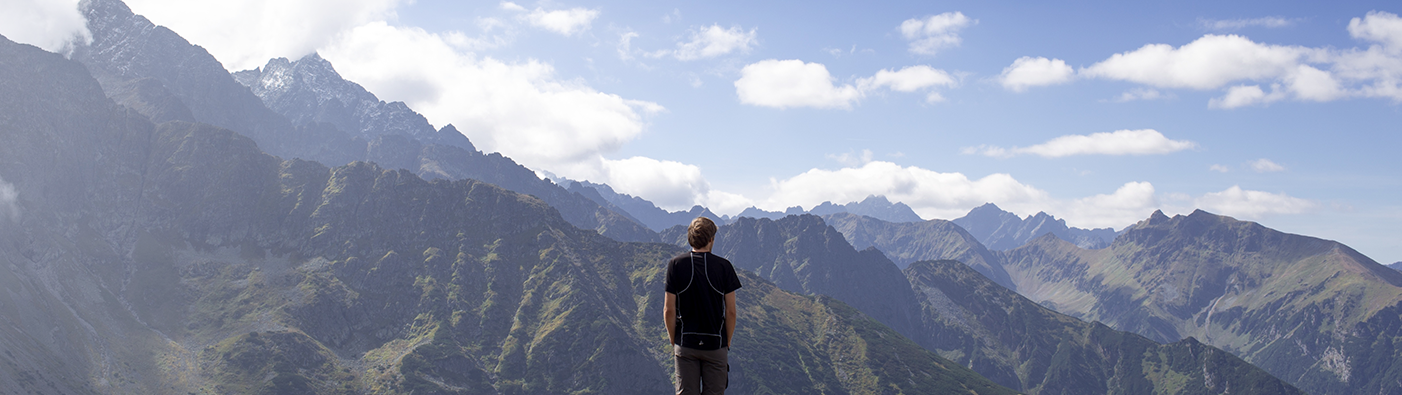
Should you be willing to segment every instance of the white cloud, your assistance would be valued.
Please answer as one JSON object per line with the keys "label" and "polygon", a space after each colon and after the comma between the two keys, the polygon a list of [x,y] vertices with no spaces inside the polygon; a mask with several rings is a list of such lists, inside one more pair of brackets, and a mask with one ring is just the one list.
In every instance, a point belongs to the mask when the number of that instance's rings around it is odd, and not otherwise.
{"label": "white cloud", "polygon": [[674,161],[666,161],[643,157],[632,157],[624,160],[603,160],[604,179],[595,181],[606,183],[619,192],[648,199],[662,208],[673,211],[688,209],[698,203],[698,198],[707,195],[711,188],[702,175],[699,167]]}
{"label": "white cloud", "polygon": [[[737,93],[742,103],[760,106],[783,108],[795,107],[838,108],[846,109],[869,93],[883,88],[899,92],[909,92],[956,85],[956,79],[947,72],[924,65],[910,66],[895,71],[884,69],[869,77],[857,79],[856,84],[834,85],[834,78],[823,64],[817,63],[807,63],[800,60],[775,60],[771,59],[749,64],[741,70],[742,77],[735,82]],[[943,97],[932,91],[927,94],[927,102],[943,101]]]}
{"label": "white cloud", "polygon": [[871,77],[858,80],[858,87],[864,91],[885,87],[895,91],[904,92],[912,92],[927,88],[943,86],[953,86],[957,81],[947,72],[924,65],[906,67],[897,71],[886,69],[881,70]]}
{"label": "white cloud", "polygon": [[1203,90],[1219,88],[1233,81],[1244,80],[1268,80],[1282,77],[1295,70],[1297,65],[1315,52],[1307,48],[1259,44],[1237,35],[1207,35],[1179,48],[1164,44],[1150,44],[1133,51],[1116,54],[1081,71],[1086,76],[1134,82],[1162,88],[1187,88]]}
{"label": "white cloud", "polygon": [[715,57],[736,52],[747,52],[754,46],[758,44],[756,29],[745,30],[737,26],[726,29],[717,25],[714,25],[691,32],[690,41],[678,43],[676,50],[661,50],[648,55],[654,57],[671,56],[679,60],[686,61]]}
{"label": "white cloud", "polygon": [[92,37],[86,26],[86,21],[78,9],[79,0],[56,0],[44,1],[22,0],[0,0],[0,9],[4,10],[0,15],[0,34],[15,42],[34,45],[48,51],[62,53],[67,52],[75,41],[86,43]]}
{"label": "white cloud", "polygon": [[533,60],[511,63],[458,51],[440,34],[432,34],[416,28],[399,28],[378,22],[361,26],[342,35],[340,40],[322,50],[322,56],[332,62],[346,79],[359,83],[385,100],[403,101],[437,125],[453,123],[482,150],[500,152],[533,169],[544,169],[575,179],[585,179],[600,172],[600,155],[615,150],[641,133],[645,126],[644,115],[664,110],[659,105],[599,92],[576,80],[558,79],[551,65]]}
{"label": "white cloud", "polygon": [[1146,101],[1164,99],[1170,99],[1176,97],[1172,94],[1166,94],[1156,89],[1144,88],[1137,88],[1124,92],[1113,100],[1116,102],[1124,102],[1142,100]]}
{"label": "white cloud", "polygon": [[1214,164],[1209,167],[1209,170],[1218,172],[1222,173],[1226,173],[1230,171],[1231,170],[1227,167],[1223,165],[1218,164]]}
{"label": "white cloud", "polygon": [[1215,213],[1245,219],[1254,220],[1277,214],[1297,214],[1309,211],[1319,207],[1318,203],[1310,200],[1292,197],[1288,195],[1242,189],[1238,186],[1233,186],[1221,192],[1208,193],[1194,200],[1194,204],[1199,208]]}
{"label": "white cloud", "polygon": [[863,149],[860,153],[852,152],[837,154],[830,154],[826,155],[827,158],[834,160],[848,167],[860,166],[870,162],[873,160],[873,152],[868,149]]}
{"label": "white cloud", "polygon": [[264,65],[270,58],[281,57],[297,59],[333,42],[341,33],[370,22],[383,21],[395,17],[394,8],[408,0],[313,0],[292,2],[279,0],[222,1],[159,0],[126,0],[135,13],[146,16],[154,23],[169,27],[191,42],[204,47],[229,70],[251,69]]}
{"label": "white cloud", "polygon": [[1264,158],[1263,158],[1250,162],[1249,165],[1253,170],[1259,173],[1272,172],[1277,172],[1286,170],[1285,167]]}
{"label": "white cloud", "polygon": [[947,12],[941,14],[927,17],[922,19],[918,18],[909,19],[903,22],[899,28],[903,36],[909,41],[909,51],[916,54],[927,55],[934,55],[940,50],[947,47],[958,46],[962,41],[958,33],[963,29],[979,21],[967,17],[960,12]]}
{"label": "white cloud", "polygon": [[17,202],[18,194],[13,185],[0,178],[0,215],[14,221],[18,221],[20,214],[20,209]]}
{"label": "white cloud", "polygon": [[1041,144],[1027,147],[1016,147],[1008,149],[988,146],[968,147],[961,150],[965,154],[980,154],[993,157],[1009,157],[1022,154],[1030,154],[1051,158],[1080,155],[1144,155],[1165,154],[1197,147],[1195,142],[1184,140],[1170,140],[1157,131],[1150,129],[1141,130],[1120,130],[1108,133],[1095,133],[1088,135],[1067,135],[1058,137]]}
{"label": "white cloud", "polygon": [[1004,69],[999,78],[1000,82],[1004,88],[1017,92],[1023,92],[1028,88],[1066,83],[1072,80],[1074,76],[1074,70],[1062,60],[1042,57],[1035,58],[1024,56],[1014,61],[1012,65]]}
{"label": "white cloud", "polygon": [[1379,43],[1384,47],[1392,51],[1402,51],[1402,19],[1396,15],[1388,12],[1370,11],[1364,18],[1352,18],[1347,29],[1352,37]]}
{"label": "white cloud", "polygon": [[1019,210],[1040,206],[1050,200],[1046,192],[1021,183],[1006,174],[993,174],[973,181],[961,173],[941,173],[916,167],[905,167],[886,161],[871,161],[860,167],[851,167],[834,170],[813,169],[788,179],[771,181],[772,194],[758,203],[759,207],[773,210],[794,206],[812,207],[825,201],[838,203],[858,201],[870,195],[883,195],[892,200],[903,202],[913,208],[922,218],[955,218],[966,214],[969,209],[988,202],[996,202],[1001,206]]}
{"label": "white cloud", "polygon": [[1209,101],[1209,108],[1217,108],[1230,109],[1251,105],[1278,101],[1286,96],[1276,88],[1269,95],[1258,85],[1240,85],[1229,88],[1226,94],[1220,98],[1214,98]]}
{"label": "white cloud", "polygon": [[1199,18],[1198,22],[1205,29],[1217,31],[1229,31],[1238,30],[1250,27],[1279,28],[1294,25],[1294,20],[1281,17],[1259,17],[1261,18],[1219,20]]}
{"label": "white cloud", "polygon": [[1100,194],[1074,200],[1060,209],[1052,209],[1062,214],[1058,217],[1064,219],[1073,226],[1088,228],[1100,228],[1104,227],[1121,228],[1142,219],[1161,205],[1155,195],[1155,188],[1149,182],[1130,182],[1123,185],[1111,194]]}
{"label": "white cloud", "polygon": [[864,95],[853,85],[834,86],[834,79],[825,66],[818,63],[807,63],[800,60],[770,60],[757,62],[746,66],[741,71],[742,77],[734,83],[741,103],[761,106],[781,108],[798,107],[833,108],[850,108],[852,102],[857,100]]}
{"label": "white cloud", "polygon": [[500,8],[504,10],[525,13],[521,18],[533,26],[566,36],[572,36],[589,29],[593,20],[599,16],[600,11],[593,9],[582,8],[578,7],[567,9],[548,10],[538,7],[528,12],[525,8],[512,2],[502,2]]}

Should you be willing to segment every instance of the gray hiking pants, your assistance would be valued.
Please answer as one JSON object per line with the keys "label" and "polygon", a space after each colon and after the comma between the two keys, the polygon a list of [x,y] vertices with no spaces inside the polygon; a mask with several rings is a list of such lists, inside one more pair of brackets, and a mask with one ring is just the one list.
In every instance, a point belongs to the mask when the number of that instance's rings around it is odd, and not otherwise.
{"label": "gray hiking pants", "polygon": [[676,369],[676,395],[722,395],[728,386],[728,350],[724,348],[713,350],[699,350],[673,345]]}

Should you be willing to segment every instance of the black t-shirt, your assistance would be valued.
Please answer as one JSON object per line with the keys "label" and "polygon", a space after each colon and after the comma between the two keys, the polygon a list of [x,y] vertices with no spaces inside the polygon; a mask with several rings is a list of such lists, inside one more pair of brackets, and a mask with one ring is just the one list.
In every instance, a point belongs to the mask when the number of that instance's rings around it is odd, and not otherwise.
{"label": "black t-shirt", "polygon": [[726,259],[710,253],[689,252],[670,259],[667,267],[666,292],[677,295],[677,322],[676,329],[679,333],[677,345],[694,349],[713,350],[728,346],[728,336],[724,333],[725,315],[725,300],[724,295],[738,290],[742,286],[731,263]]}

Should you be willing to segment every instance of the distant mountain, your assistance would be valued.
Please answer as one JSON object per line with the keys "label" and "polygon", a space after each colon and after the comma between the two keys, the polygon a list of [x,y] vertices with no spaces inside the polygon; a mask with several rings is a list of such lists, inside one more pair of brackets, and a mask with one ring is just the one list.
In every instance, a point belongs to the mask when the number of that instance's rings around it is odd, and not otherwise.
{"label": "distant mountain", "polygon": [[725,223],[721,216],[715,214],[708,209],[698,205],[687,211],[669,212],[656,206],[651,202],[641,198],[616,192],[608,185],[582,181],[567,180],[559,183],[569,185],[568,190],[582,195],[616,212],[625,213],[639,222],[658,232],[677,225],[688,225],[693,219],[703,216],[710,218],[718,224]]}
{"label": "distant mountain", "polygon": [[739,218],[751,218],[776,220],[791,215],[811,214],[821,216],[826,216],[839,213],[848,213],[875,218],[889,222],[917,222],[922,220],[911,208],[903,203],[892,203],[883,196],[876,196],[872,195],[859,202],[852,202],[842,205],[837,205],[830,202],[825,202],[806,211],[799,206],[790,207],[783,212],[761,210],[755,207],[749,207],[733,217],[725,217],[727,223],[732,222]]}
{"label": "distant mountain", "polygon": [[1191,215],[1168,217],[1159,212],[1124,231],[1108,249],[1086,250],[1046,235],[1022,247],[999,253],[1022,294],[1069,314],[1141,334],[1159,341],[1172,341],[1191,336],[1234,353],[1309,392],[1319,394],[1388,393],[1402,391],[1402,350],[1391,346],[1402,340],[1402,273],[1387,268],[1337,242],[1280,232],[1252,223],[1195,210]]}
{"label": "distant mountain", "polygon": [[[721,228],[717,235],[717,254],[729,257],[736,266],[754,271],[787,291],[832,296],[899,331],[919,345],[966,366],[1004,386],[1034,394],[1083,393],[1197,393],[1244,392],[1266,394],[1301,393],[1289,385],[1230,354],[1190,339],[1163,346],[1143,337],[1076,320],[1043,307],[996,284],[964,264],[954,261],[925,261],[913,263],[903,272],[872,247],[858,252],[835,229],[813,215],[801,215],[776,220],[743,218]],[[683,244],[684,230],[677,226],[664,233],[664,238]]]}
{"label": "distant mountain", "polygon": [[1396,270],[1402,271],[1402,261],[1399,261],[1386,266]]}
{"label": "distant mountain", "polygon": [[840,231],[853,246],[859,248],[876,247],[903,269],[911,263],[924,260],[956,260],[966,264],[996,283],[1015,290],[1017,286],[1002,267],[998,259],[971,235],[953,222],[939,219],[917,222],[893,223],[874,218],[845,213],[827,215],[824,220]]}
{"label": "distant mountain", "polygon": [[450,125],[434,131],[424,118],[400,103],[383,103],[358,85],[341,79],[326,61],[314,55],[300,61],[272,60],[264,70],[240,73],[240,79],[255,86],[252,90],[236,81],[213,56],[168,29],[153,24],[117,0],[84,0],[79,4],[94,38],[90,44],[76,46],[72,58],[86,64],[111,98],[159,122],[174,120],[205,123],[239,132],[253,139],[267,153],[286,158],[300,158],[335,165],[368,160],[389,168],[404,168],[428,178],[473,178],[542,198],[574,225],[625,241],[656,241],[656,235],[646,227],[538,177],[533,172],[498,154],[482,155]]}
{"label": "distant mountain", "polygon": [[876,196],[872,195],[859,202],[852,202],[842,205],[836,205],[830,202],[825,202],[807,211],[812,215],[824,216],[843,212],[875,218],[890,222],[917,222],[924,221],[908,205],[898,202],[892,203],[883,196]]}
{"label": "distant mountain", "polygon": [[[268,156],[250,139],[220,127],[177,120],[154,125],[142,114],[112,102],[82,64],[0,38],[0,141],[0,180],[17,191],[18,214],[0,218],[0,281],[7,291],[0,294],[0,387],[7,392],[47,394],[171,393],[353,394],[358,393],[524,394],[545,393],[657,393],[671,391],[669,350],[661,322],[663,261],[682,249],[664,244],[619,242],[572,226],[543,201],[475,180],[432,180],[362,162],[329,168],[314,162]],[[736,333],[731,388],[740,393],[1013,393],[922,348],[837,300],[788,293],[748,272],[742,272],[741,325]]]}
{"label": "distant mountain", "polygon": [[1000,251],[1019,247],[1044,234],[1050,233],[1085,249],[1097,249],[1109,246],[1116,236],[1116,232],[1109,228],[1086,229],[1067,227],[1064,220],[1057,219],[1043,212],[1023,218],[999,208],[991,202],[972,210],[965,216],[951,221],[970,233],[988,249]]}

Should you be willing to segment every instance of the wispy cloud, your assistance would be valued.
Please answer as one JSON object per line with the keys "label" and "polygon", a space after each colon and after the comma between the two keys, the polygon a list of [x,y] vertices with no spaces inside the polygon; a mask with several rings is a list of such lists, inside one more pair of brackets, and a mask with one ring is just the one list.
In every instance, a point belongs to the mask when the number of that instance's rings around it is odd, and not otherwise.
{"label": "wispy cloud", "polygon": [[926,102],[936,102],[944,100],[934,88],[957,85],[956,78],[947,72],[924,65],[910,66],[897,70],[883,69],[869,77],[860,78],[853,84],[835,84],[836,80],[822,63],[810,63],[799,60],[778,60],[770,59],[747,65],[741,71],[742,76],[734,83],[741,103],[765,107],[784,108],[808,107],[817,108],[837,108],[846,109],[869,93],[883,89],[899,92],[929,91],[926,96]]}
{"label": "wispy cloud", "polygon": [[963,41],[959,35],[960,31],[967,27],[978,23],[978,21],[967,17],[961,12],[948,12],[922,18],[914,18],[903,21],[899,28],[904,37],[909,41],[909,52],[921,55],[934,55],[944,48],[957,46]]}
{"label": "wispy cloud", "polygon": [[966,147],[960,151],[965,154],[981,154],[986,156],[1003,158],[1026,154],[1052,158],[1081,155],[1144,155],[1165,154],[1198,147],[1195,142],[1184,140],[1170,140],[1156,130],[1150,129],[1122,130],[1106,133],[1096,133],[1088,135],[1068,135],[1055,138],[1044,143],[1026,147],[1005,148],[992,146]]}
{"label": "wispy cloud", "polygon": [[1218,164],[1214,164],[1210,166],[1209,165],[1209,170],[1222,173],[1226,173],[1230,171],[1230,169],[1226,166]]}
{"label": "wispy cloud", "polygon": [[1203,29],[1214,31],[1234,31],[1252,27],[1275,28],[1289,27],[1295,23],[1297,19],[1289,19],[1276,16],[1271,17],[1265,17],[1245,19],[1215,19],[1199,18],[1198,23]]}
{"label": "wispy cloud", "polygon": [[521,17],[531,25],[540,28],[566,36],[571,36],[589,29],[593,20],[599,16],[600,10],[577,7],[576,8],[548,10],[540,7],[530,10],[512,2],[503,2],[498,6],[504,10],[522,13]]}
{"label": "wispy cloud", "polygon": [[1263,158],[1250,162],[1249,165],[1253,170],[1259,173],[1284,171],[1286,168],[1274,162],[1264,158]]}
{"label": "wispy cloud", "polygon": [[1310,200],[1292,197],[1282,193],[1274,193],[1243,189],[1238,186],[1233,186],[1223,191],[1205,194],[1198,198],[1194,199],[1194,205],[1199,208],[1216,213],[1246,219],[1259,219],[1267,216],[1279,214],[1298,214],[1319,208],[1319,203]]}
{"label": "wispy cloud", "polygon": [[743,53],[758,45],[757,34],[757,29],[752,28],[747,31],[739,26],[733,26],[729,28],[721,28],[718,24],[694,30],[690,34],[689,41],[678,42],[676,49],[651,52],[648,56],[656,58],[670,56],[678,60],[687,61],[715,57],[737,52]]}

